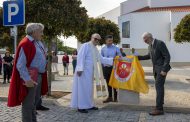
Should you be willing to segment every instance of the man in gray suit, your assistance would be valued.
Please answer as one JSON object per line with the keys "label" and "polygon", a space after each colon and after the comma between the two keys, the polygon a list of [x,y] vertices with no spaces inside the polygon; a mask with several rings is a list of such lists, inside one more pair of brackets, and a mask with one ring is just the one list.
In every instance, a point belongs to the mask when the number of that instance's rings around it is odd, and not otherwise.
{"label": "man in gray suit", "polygon": [[170,55],[168,50],[164,42],[153,38],[152,34],[147,32],[143,34],[143,39],[145,43],[149,45],[148,50],[149,48],[149,51],[147,55],[143,56],[138,56],[139,60],[147,60],[151,59],[152,60],[153,68],[153,72],[155,80],[156,96],[156,108],[151,112],[149,114],[154,116],[159,115],[163,115],[164,113],[163,107],[164,101],[164,87],[165,81],[167,74],[167,72],[171,69],[170,62]]}

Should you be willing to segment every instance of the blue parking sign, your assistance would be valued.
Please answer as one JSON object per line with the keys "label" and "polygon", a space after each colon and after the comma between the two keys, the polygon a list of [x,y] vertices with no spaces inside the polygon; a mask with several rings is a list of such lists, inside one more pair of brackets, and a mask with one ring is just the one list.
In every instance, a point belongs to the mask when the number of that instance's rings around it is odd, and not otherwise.
{"label": "blue parking sign", "polygon": [[4,1],[3,4],[3,25],[5,26],[9,26],[24,25],[25,23],[25,5],[24,0],[18,0],[14,1]]}

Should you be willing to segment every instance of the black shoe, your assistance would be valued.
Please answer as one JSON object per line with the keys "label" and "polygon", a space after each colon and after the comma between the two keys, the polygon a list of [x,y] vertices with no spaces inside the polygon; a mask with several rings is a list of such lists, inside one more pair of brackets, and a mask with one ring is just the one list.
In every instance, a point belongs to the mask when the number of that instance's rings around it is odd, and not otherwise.
{"label": "black shoe", "polygon": [[3,84],[6,84],[6,81],[4,81]]}
{"label": "black shoe", "polygon": [[93,107],[89,109],[87,110],[98,110],[100,108],[96,107]]}
{"label": "black shoe", "polygon": [[112,98],[108,97],[110,98],[108,98],[104,101],[102,102],[104,103],[113,102]]}
{"label": "black shoe", "polygon": [[89,112],[85,109],[78,109],[78,112],[83,113],[87,113]]}
{"label": "black shoe", "polygon": [[46,111],[50,109],[46,107],[45,107],[41,105],[42,106],[36,107],[36,110]]}
{"label": "black shoe", "polygon": [[118,102],[117,98],[116,100],[115,98],[113,102]]}

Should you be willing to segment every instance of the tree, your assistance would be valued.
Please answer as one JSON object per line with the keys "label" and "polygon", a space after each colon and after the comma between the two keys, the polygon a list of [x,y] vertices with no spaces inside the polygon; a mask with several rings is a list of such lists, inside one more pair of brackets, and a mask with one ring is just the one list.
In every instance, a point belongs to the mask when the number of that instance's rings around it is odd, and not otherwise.
{"label": "tree", "polygon": [[72,54],[74,50],[75,50],[77,49],[66,46],[63,46],[63,42],[59,39],[57,39],[57,45],[58,51],[61,51],[66,52],[66,53],[71,55]]}
{"label": "tree", "polygon": [[[67,37],[73,35],[78,32],[86,29],[86,25],[88,16],[87,16],[86,12],[87,12],[85,8],[84,7],[80,7],[81,5],[81,1],[77,0],[56,0],[56,2],[53,0],[27,0],[26,3],[26,10],[27,22],[40,22],[44,24],[45,26],[45,31],[44,33],[47,41],[49,41],[50,43],[48,43],[49,54],[51,54],[50,46],[51,48],[51,40],[57,36],[62,34]],[[48,61],[49,90],[49,94],[51,94],[51,62],[50,57]]]}
{"label": "tree", "polygon": [[[46,39],[48,40],[52,40],[54,38],[58,35],[62,35],[67,37],[70,36],[74,35],[80,31],[85,30],[87,26],[86,23],[88,22],[88,18],[86,9],[83,7],[81,7],[81,1],[79,0],[56,0],[56,2],[53,0],[25,0],[26,16],[26,23],[33,22],[39,22],[45,25],[45,30],[44,34]],[[2,7],[0,7],[0,28],[1,32],[8,32],[9,34],[9,27],[3,27],[2,23]],[[24,35],[25,37],[25,26],[19,26],[18,29],[18,35],[19,41]]]}
{"label": "tree", "polygon": [[3,13],[2,9],[3,10],[1,6],[0,9],[0,48],[8,47],[12,53],[13,49],[13,45],[14,47],[13,43],[13,39],[11,38],[9,32],[10,34],[10,32],[9,28],[7,28],[3,27],[3,16],[1,16]]}
{"label": "tree", "polygon": [[174,35],[174,39],[177,43],[190,42],[190,14],[188,15],[186,15],[177,26],[174,31],[175,31]]}
{"label": "tree", "polygon": [[[39,22],[45,25],[44,36],[45,34],[44,39],[48,44],[48,53],[50,57],[51,51],[51,46],[52,40],[58,36],[58,35],[62,35],[68,37],[74,35],[79,32],[84,30],[87,28],[88,18],[86,9],[83,7],[81,7],[81,1],[79,0],[29,0],[25,0],[26,18],[26,23],[33,22]],[[48,78],[49,84],[48,82],[49,88],[49,95],[51,92],[51,61],[49,56],[48,61]],[[22,37],[25,36],[25,26],[19,26],[18,29],[18,40],[21,40]],[[0,29],[2,32],[6,32],[7,27],[3,27],[1,21]],[[0,16],[2,16],[2,13],[0,13]],[[2,12],[2,8],[0,8],[1,10]],[[2,17],[1,20],[2,22]]]}
{"label": "tree", "polygon": [[77,39],[82,43],[86,42],[90,40],[92,34],[95,33],[99,33],[101,36],[103,41],[100,41],[100,43],[101,45],[105,43],[105,36],[108,35],[113,35],[114,39],[114,43],[117,44],[120,42],[119,29],[117,25],[109,20],[107,20],[104,18],[89,18],[88,25],[88,29],[86,31],[82,31],[76,35]]}

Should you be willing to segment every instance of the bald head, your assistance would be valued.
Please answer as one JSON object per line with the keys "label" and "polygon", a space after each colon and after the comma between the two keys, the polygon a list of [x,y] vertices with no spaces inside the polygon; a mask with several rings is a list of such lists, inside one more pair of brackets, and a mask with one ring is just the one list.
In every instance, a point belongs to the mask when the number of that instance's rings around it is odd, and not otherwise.
{"label": "bald head", "polygon": [[145,32],[142,36],[142,38],[146,37],[151,38],[153,38],[152,34],[148,32]]}
{"label": "bald head", "polygon": [[95,34],[92,34],[91,38],[96,38],[100,40],[101,40],[101,36],[97,33],[93,33]]}
{"label": "bald head", "polygon": [[142,36],[143,39],[145,43],[150,44],[148,45],[152,44],[153,38],[152,34],[148,32],[145,32]]}
{"label": "bald head", "polygon": [[95,46],[98,45],[100,40],[101,40],[101,36],[97,33],[93,33],[95,34],[92,34],[91,39],[92,42]]}

